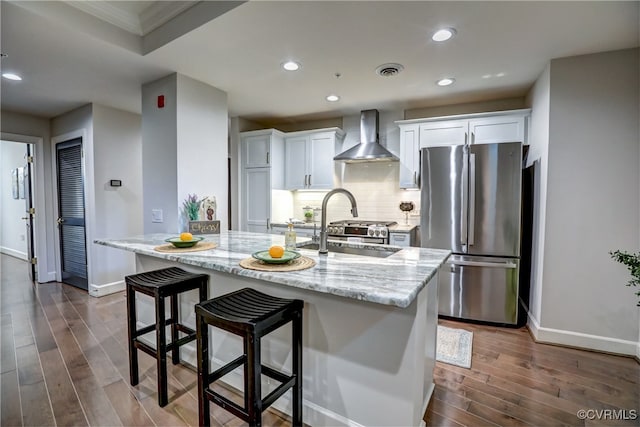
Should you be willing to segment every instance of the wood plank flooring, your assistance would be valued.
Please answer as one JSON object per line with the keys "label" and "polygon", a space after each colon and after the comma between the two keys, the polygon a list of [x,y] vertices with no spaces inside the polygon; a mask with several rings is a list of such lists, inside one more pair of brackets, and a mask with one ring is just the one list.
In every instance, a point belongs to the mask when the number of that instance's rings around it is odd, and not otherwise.
{"label": "wood plank flooring", "polygon": [[[140,351],[140,384],[133,388],[129,384],[126,332],[126,308],[123,292],[96,299],[78,289],[58,283],[33,285],[28,279],[26,263],[2,254],[0,260],[0,403],[0,421],[2,426],[174,426],[197,425],[197,386],[195,372],[187,366],[169,364],[169,403],[164,409],[157,406],[155,360]],[[640,366],[634,359],[534,343],[526,329],[504,329],[441,320],[444,325],[474,331],[472,366],[470,370],[436,362],[434,396],[424,419],[429,426],[587,426],[605,425],[638,426],[640,420],[610,419],[615,416],[640,414]],[[246,424],[212,404],[212,426],[240,426]],[[582,420],[575,415],[580,409],[609,410],[610,420]],[[264,416],[264,426],[290,426],[285,416],[270,410]],[[220,388],[220,392],[236,398],[230,391]]]}

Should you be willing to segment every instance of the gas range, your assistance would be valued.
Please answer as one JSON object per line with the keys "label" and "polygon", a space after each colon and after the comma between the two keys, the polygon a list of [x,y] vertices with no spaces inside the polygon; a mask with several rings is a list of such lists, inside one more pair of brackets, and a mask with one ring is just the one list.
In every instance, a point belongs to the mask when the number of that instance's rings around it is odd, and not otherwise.
{"label": "gas range", "polygon": [[398,224],[394,221],[372,221],[355,219],[330,222],[327,228],[329,238],[336,240],[354,240],[368,243],[389,244],[389,227]]}

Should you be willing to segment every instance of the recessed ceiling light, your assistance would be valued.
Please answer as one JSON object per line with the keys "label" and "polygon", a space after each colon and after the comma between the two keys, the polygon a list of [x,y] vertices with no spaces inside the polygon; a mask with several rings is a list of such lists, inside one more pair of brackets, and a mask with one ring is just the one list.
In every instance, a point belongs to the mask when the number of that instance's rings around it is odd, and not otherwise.
{"label": "recessed ceiling light", "polygon": [[293,61],[290,61],[286,62],[282,65],[285,70],[290,71],[296,71],[300,69],[300,64],[297,62]]}
{"label": "recessed ceiling light", "polygon": [[435,32],[432,36],[432,40],[439,42],[448,40],[453,37],[456,33],[456,30],[452,28],[444,28]]}
{"label": "recessed ceiling light", "polygon": [[340,97],[337,95],[333,94],[326,96],[326,100],[330,102],[335,102],[339,101]]}
{"label": "recessed ceiling light", "polygon": [[448,86],[454,83],[456,79],[452,78],[444,78],[439,80],[435,83],[440,86]]}
{"label": "recessed ceiling light", "polygon": [[11,73],[3,73],[2,76],[3,77],[7,79],[17,81],[21,81],[22,79],[19,75]]}

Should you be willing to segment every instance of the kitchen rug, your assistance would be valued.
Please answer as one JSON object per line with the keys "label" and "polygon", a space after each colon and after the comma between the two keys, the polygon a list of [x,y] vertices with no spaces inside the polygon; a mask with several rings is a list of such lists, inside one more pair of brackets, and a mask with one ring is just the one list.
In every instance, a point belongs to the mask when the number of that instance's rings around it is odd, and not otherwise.
{"label": "kitchen rug", "polygon": [[471,364],[472,348],[473,333],[462,329],[456,329],[438,325],[437,332],[436,360],[442,362],[466,368],[470,368]]}

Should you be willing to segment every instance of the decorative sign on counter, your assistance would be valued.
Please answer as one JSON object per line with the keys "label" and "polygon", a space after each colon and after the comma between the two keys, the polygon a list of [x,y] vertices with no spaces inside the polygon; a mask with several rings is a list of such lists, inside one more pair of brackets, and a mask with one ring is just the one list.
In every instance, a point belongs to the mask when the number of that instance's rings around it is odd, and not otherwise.
{"label": "decorative sign on counter", "polygon": [[189,229],[188,231],[194,235],[205,234],[220,234],[220,223],[219,219],[214,221],[189,221]]}

